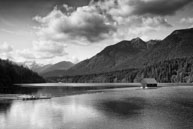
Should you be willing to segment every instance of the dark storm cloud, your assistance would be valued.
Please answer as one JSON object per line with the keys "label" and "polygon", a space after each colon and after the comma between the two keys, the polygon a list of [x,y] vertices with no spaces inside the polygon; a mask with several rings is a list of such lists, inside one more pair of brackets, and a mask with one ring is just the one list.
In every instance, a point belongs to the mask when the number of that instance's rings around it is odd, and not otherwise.
{"label": "dark storm cloud", "polygon": [[34,16],[38,14],[39,15],[45,15],[50,12],[53,8],[53,7],[57,5],[59,9],[60,8],[64,5],[62,4],[66,4],[73,7],[76,7],[88,5],[88,2],[89,4],[90,0],[0,0],[0,16],[3,17],[7,18],[8,17],[19,19],[24,18],[30,18],[30,19]]}
{"label": "dark storm cloud", "polygon": [[185,6],[191,3],[192,2],[193,2],[192,0],[130,0],[129,3],[130,6],[134,7],[134,9],[133,14],[138,15],[150,14],[163,16],[167,15],[171,15],[175,14],[175,12],[181,9]]}

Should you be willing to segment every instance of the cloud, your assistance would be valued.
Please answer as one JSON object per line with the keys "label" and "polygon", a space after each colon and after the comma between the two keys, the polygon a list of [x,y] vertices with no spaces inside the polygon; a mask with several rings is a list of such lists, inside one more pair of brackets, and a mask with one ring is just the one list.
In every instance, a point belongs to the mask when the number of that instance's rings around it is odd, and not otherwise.
{"label": "cloud", "polygon": [[117,17],[116,20],[119,26],[128,26],[128,28],[131,27],[148,27],[146,26],[154,28],[157,27],[172,27],[172,25],[168,23],[167,19],[163,17],[158,16],[152,17],[136,16],[131,16],[127,18],[119,17]]}
{"label": "cloud", "polygon": [[[0,58],[3,59],[8,59],[17,62],[23,62],[28,61],[32,62],[35,61],[43,64],[50,63],[52,64],[53,63],[61,61],[63,59],[69,59],[70,61],[71,57],[70,59],[67,52],[66,54],[66,48],[67,46],[65,44],[58,42],[38,40],[39,41],[34,41],[31,48],[23,49],[17,49],[9,44],[5,42],[2,44],[0,44]],[[78,61],[73,58],[71,59],[75,62],[76,61]]]}
{"label": "cloud", "polygon": [[116,15],[123,16],[127,17],[131,15],[138,15],[136,16],[146,15],[163,16],[174,15],[176,11],[180,10],[185,6],[192,2],[192,0],[106,0],[104,1],[93,2],[91,3],[96,3],[102,8],[106,10],[112,15]]}
{"label": "cloud", "polygon": [[5,42],[1,45],[0,46],[0,53],[5,53],[13,51],[13,47],[7,43]]}
{"label": "cloud", "polygon": [[179,21],[182,23],[186,23],[191,24],[193,23],[193,17],[189,17],[187,18],[183,18]]}
{"label": "cloud", "polygon": [[29,49],[25,49],[21,50],[16,50],[16,54],[20,57],[25,59],[26,60],[36,59],[36,58],[33,51]]}
{"label": "cloud", "polygon": [[[16,50],[10,53],[19,59],[32,60],[30,61],[37,60],[50,61],[62,59],[63,60],[67,59],[75,62],[79,61],[76,55],[72,51],[70,56],[66,48],[73,44],[74,45],[89,45],[91,46],[97,43],[101,45],[103,44],[108,45],[124,39],[130,39],[136,37],[145,37],[148,39],[147,35],[149,32],[158,31],[165,28],[172,27],[172,26],[167,20],[166,16],[174,14],[178,10],[185,6],[190,1],[186,0],[182,1],[178,0],[173,0],[169,1],[163,0],[104,0],[96,2],[92,1],[87,5],[80,7],[75,8],[64,4],[59,10],[56,6],[51,12],[44,16],[37,15],[32,19],[38,24],[34,27],[37,35],[37,40],[32,43],[32,47],[27,49],[20,50]],[[165,5],[160,7],[161,3]]]}
{"label": "cloud", "polygon": [[172,27],[172,25],[168,23],[167,19],[159,16],[157,17],[152,17],[142,18],[143,24],[144,26],[159,27]]}
{"label": "cloud", "polygon": [[[127,18],[120,17],[122,18],[119,17],[117,21],[118,21],[118,28],[117,33],[114,34],[114,37],[120,41],[121,40],[126,39],[126,40],[138,37],[146,37],[146,40],[149,33],[162,30],[162,29],[166,29],[171,27],[173,26],[166,21],[168,20],[163,17],[157,16],[159,17],[153,17],[135,16],[131,16]],[[148,38],[149,40],[151,37]]]}
{"label": "cloud", "polygon": [[12,46],[6,42],[4,42],[4,43],[0,45],[0,57],[3,59],[13,59],[12,55],[13,51],[13,46]]}
{"label": "cloud", "polygon": [[30,60],[37,59],[51,59],[53,58],[67,55],[67,53],[65,51],[66,46],[65,45],[58,42],[48,41],[35,41],[34,40],[32,49],[26,49],[18,51],[17,52],[18,55],[26,59],[32,59]]}
{"label": "cloud", "polygon": [[[165,2],[167,7],[163,9],[171,8],[167,6],[173,6],[180,3],[183,4],[179,0],[175,0],[168,2],[165,0],[140,0],[136,1],[132,0],[106,0],[104,1],[91,1],[89,5],[81,7],[75,8],[67,6],[69,5],[65,5],[60,10],[56,7],[47,15],[43,17],[39,16],[34,17],[34,20],[39,23],[39,26],[36,26],[37,34],[41,40],[50,40],[59,42],[63,42],[65,44],[85,44],[87,45],[93,43],[99,43],[107,39],[118,38],[112,36],[116,36],[124,34],[128,36],[131,33],[137,35],[141,28],[141,32],[155,31],[161,28],[161,27],[165,28],[172,27],[172,25],[168,23],[167,19],[160,13],[156,13],[153,8],[153,4],[157,7],[160,3]],[[140,11],[142,8],[144,9],[144,16]],[[150,16],[145,14],[148,13],[155,14]],[[140,7],[144,5],[145,7]],[[168,16],[170,13],[168,11]],[[147,6],[150,4],[151,6]]]}
{"label": "cloud", "polygon": [[49,55],[50,54],[56,56],[61,56],[65,54],[66,54],[64,50],[65,50],[66,46],[65,45],[60,43],[60,42],[44,41],[35,41],[33,44],[33,49],[38,52],[41,53],[45,53]]}
{"label": "cloud", "polygon": [[[167,13],[166,12],[167,8],[171,10],[171,6],[178,6],[176,5],[180,3],[182,4],[183,2],[179,0],[172,0],[168,1],[164,0],[104,0],[106,1],[101,0],[96,2],[94,1],[91,2],[90,5],[96,6],[100,8],[105,15],[110,17],[110,19],[116,23],[117,31],[113,34],[114,38],[121,40],[126,39],[130,39],[136,37],[146,37],[149,32],[157,31],[165,29],[172,27],[172,26],[167,20],[166,16],[172,14],[171,11]],[[161,10],[160,5],[161,3],[165,3],[163,8]],[[177,10],[173,10],[173,13],[178,10],[176,9]]]}
{"label": "cloud", "polygon": [[74,39],[78,40],[87,41],[91,43],[100,41],[108,37],[112,32],[116,31],[116,29],[114,25],[110,23],[109,19],[104,15],[100,13],[98,8],[94,6],[89,6],[79,7],[76,9],[72,11],[72,8],[71,8],[66,5],[64,6],[67,12],[63,12],[55,7],[48,15],[44,17],[36,16],[34,19],[42,25],[38,27],[38,34],[39,36],[44,38],[45,39],[60,40],[58,41],[64,40],[62,41],[68,40],[69,42],[69,40],[73,41]]}
{"label": "cloud", "polygon": [[132,14],[140,15],[149,14],[164,16],[169,15],[174,15],[176,11],[180,10],[185,6],[192,2],[192,0],[130,0],[129,5],[135,9],[132,12]]}

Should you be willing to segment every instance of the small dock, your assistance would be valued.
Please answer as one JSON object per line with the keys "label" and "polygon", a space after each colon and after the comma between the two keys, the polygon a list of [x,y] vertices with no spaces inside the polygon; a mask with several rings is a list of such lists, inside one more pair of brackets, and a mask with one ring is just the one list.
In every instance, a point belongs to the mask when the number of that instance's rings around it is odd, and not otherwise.
{"label": "small dock", "polygon": [[16,94],[0,94],[0,100],[34,100],[47,99],[51,99],[51,97],[50,96],[40,95],[30,95]]}
{"label": "small dock", "polygon": [[51,99],[51,97],[47,96],[42,96],[28,95],[21,95],[17,97],[19,100],[33,100],[46,99]]}

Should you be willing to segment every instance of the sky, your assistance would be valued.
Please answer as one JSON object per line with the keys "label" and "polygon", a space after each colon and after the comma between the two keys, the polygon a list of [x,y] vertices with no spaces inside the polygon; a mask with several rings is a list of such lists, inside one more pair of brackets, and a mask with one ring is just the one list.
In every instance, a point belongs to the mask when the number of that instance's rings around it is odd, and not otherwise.
{"label": "sky", "polygon": [[173,31],[177,29],[193,28],[193,0],[0,0],[0,58],[7,59],[17,62],[35,62],[39,64],[51,64],[63,61],[69,61],[76,63],[93,56],[99,52],[107,46],[112,45],[122,40],[130,40],[133,38],[139,37],[145,41],[152,39],[163,39]]}

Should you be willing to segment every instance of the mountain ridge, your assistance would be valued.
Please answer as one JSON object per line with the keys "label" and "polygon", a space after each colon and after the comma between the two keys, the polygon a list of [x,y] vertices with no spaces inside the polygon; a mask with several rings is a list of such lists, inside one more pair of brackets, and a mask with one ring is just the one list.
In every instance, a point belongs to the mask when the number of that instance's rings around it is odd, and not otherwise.
{"label": "mountain ridge", "polygon": [[[98,73],[104,71],[110,71],[114,69],[114,68],[122,63],[122,60],[124,60],[127,58],[131,58],[135,55],[147,49],[147,46],[145,42],[139,38],[135,38],[137,39],[129,40],[131,41],[124,40],[117,43],[113,45],[108,46],[105,48],[100,52],[94,56],[89,59],[83,61],[77,64],[73,67],[68,70],[67,71],[68,74],[72,74],[76,73],[77,69],[81,70],[77,73],[79,74],[84,73]],[[100,66],[102,67],[99,67]]]}
{"label": "mountain ridge", "polygon": [[41,72],[40,71],[40,75],[42,73],[44,73],[56,70],[66,70],[73,66],[74,64],[72,62],[68,61],[62,61],[55,64],[52,64],[52,65]]}
{"label": "mountain ridge", "polygon": [[[94,56],[77,64],[65,72],[65,75],[75,75],[88,74],[106,72],[125,69],[134,68],[141,68],[147,65],[149,65],[158,62],[162,60],[176,58],[184,57],[193,55],[193,28],[188,29],[175,30],[172,33],[162,40],[154,40],[146,42],[139,38],[136,38],[129,41],[128,40],[124,40],[113,45],[108,46],[105,48],[100,52]],[[150,47],[147,46],[150,44]]]}
{"label": "mountain ridge", "polygon": [[55,64],[49,64],[43,65],[35,63],[37,62],[32,62],[16,63],[30,69],[31,70],[38,73],[40,75],[44,77],[47,77],[47,74],[49,74],[49,76],[58,76],[63,75],[61,74],[65,72],[65,71],[75,65],[71,62],[69,61],[62,61],[60,62],[59,62]]}

